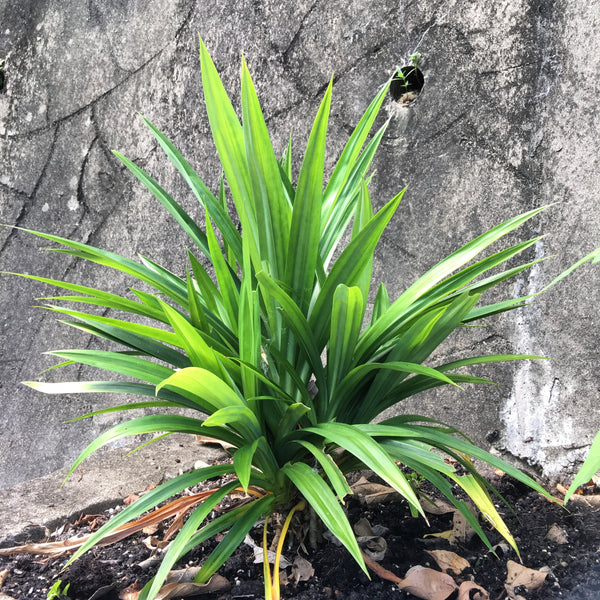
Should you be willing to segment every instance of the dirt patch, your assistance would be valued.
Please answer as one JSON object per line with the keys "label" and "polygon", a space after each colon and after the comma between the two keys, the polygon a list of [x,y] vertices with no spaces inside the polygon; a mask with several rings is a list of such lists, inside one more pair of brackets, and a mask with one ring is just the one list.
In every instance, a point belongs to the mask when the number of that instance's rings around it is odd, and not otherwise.
{"label": "dirt patch", "polygon": [[[573,503],[569,512],[514,482],[502,478],[497,484],[502,494],[514,509],[515,515],[500,504],[498,508],[517,540],[524,565],[534,569],[545,567],[548,572],[544,585],[538,590],[519,589],[518,593],[527,600],[597,600],[600,596],[600,509]],[[23,554],[0,558],[0,570],[9,572],[0,591],[16,599],[45,600],[47,591],[58,577],[71,584],[68,598],[75,600],[117,600],[124,589],[133,584],[142,587],[152,576],[156,568],[145,564],[154,552],[143,543],[147,535],[141,533],[111,546],[93,549],[63,573],[58,573],[66,561],[65,557],[49,559]],[[412,518],[406,505],[393,499],[368,505],[351,496],[346,503],[351,524],[365,517],[373,527],[384,527],[387,551],[380,565],[402,577],[411,566],[420,565],[437,568],[428,551],[439,549],[451,550],[468,561],[469,567],[459,575],[453,575],[457,583],[470,579],[485,588],[492,599],[506,598],[505,584],[508,560],[519,561],[514,552],[499,550],[499,558],[491,554],[478,538],[452,545],[444,538],[424,536],[452,529],[452,515],[429,515],[430,527],[420,518]],[[370,581],[344,550],[329,539],[322,539],[317,551],[308,551],[293,540],[283,551],[291,563],[297,555],[308,559],[314,568],[314,575],[306,581],[288,583],[282,590],[282,597],[301,600],[340,599],[394,600],[413,597],[374,575]],[[253,563],[254,554],[248,545],[242,545],[218,572],[231,583],[231,589],[203,597],[223,600],[263,598],[262,565]],[[193,550],[178,567],[200,564],[214,546],[214,541]],[[76,527],[65,526],[62,537],[86,532],[90,525],[82,523]],[[497,532],[484,527],[493,545],[502,541]],[[250,533],[254,541],[260,543],[263,529],[259,526]],[[106,519],[116,508],[97,518],[99,522]]]}

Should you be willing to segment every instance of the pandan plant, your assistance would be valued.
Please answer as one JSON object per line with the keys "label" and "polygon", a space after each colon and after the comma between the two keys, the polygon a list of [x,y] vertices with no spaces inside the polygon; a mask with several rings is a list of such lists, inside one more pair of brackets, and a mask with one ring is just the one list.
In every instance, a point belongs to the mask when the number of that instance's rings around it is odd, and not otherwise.
{"label": "pandan plant", "polygon": [[[139,262],[68,239],[34,231],[29,232],[58,244],[61,252],[123,272],[153,289],[153,293],[133,287],[131,297],[49,278],[22,275],[67,290],[48,307],[66,317],[67,323],[118,346],[115,350],[76,349],[51,352],[66,364],[80,363],[129,378],[65,383],[27,382],[33,388],[49,394],[100,392],[138,396],[141,400],[86,415],[153,407],[158,413],[130,419],[104,432],[79,455],[69,474],[97,448],[127,435],[180,433],[205,435],[227,443],[233,461],[186,472],[152,490],[111,519],[74,554],[71,561],[133,519],[185,489],[216,477],[230,476],[222,486],[205,492],[170,546],[155,577],[142,589],[141,600],[154,599],[173,564],[196,546],[219,533],[227,532],[200,568],[195,580],[206,583],[239,545],[258,520],[264,519],[265,598],[279,599],[278,552],[272,577],[267,554],[267,522],[273,512],[287,514],[281,537],[282,541],[293,513],[308,506],[366,572],[365,562],[342,506],[350,491],[347,474],[369,468],[401,495],[412,515],[425,517],[418,495],[404,473],[414,473],[431,483],[459,510],[489,548],[490,543],[476,515],[454,490],[461,488],[486,518],[517,551],[514,540],[490,499],[491,487],[475,468],[473,458],[498,468],[542,494],[549,494],[529,476],[470,442],[454,428],[422,415],[402,414],[378,422],[381,413],[420,392],[439,387],[490,382],[458,371],[464,367],[534,357],[511,355],[474,356],[432,366],[423,363],[455,329],[525,305],[531,295],[487,304],[481,300],[486,291],[534,266],[539,260],[502,268],[541,239],[533,238],[481,257],[487,248],[545,209],[541,208],[516,216],[482,234],[435,265],[392,302],[383,283],[374,290],[371,280],[374,249],[403,197],[404,189],[375,213],[369,194],[369,168],[387,125],[370,134],[391,82],[381,87],[350,136],[326,184],[324,180],[325,144],[332,89],[330,82],[316,116],[297,177],[293,182],[291,142],[280,161],[275,155],[251,77],[244,61],[241,70],[241,124],[203,42],[199,45],[206,111],[225,178],[213,194],[165,135],[147,120],[143,120],[204,209],[205,222],[198,225],[158,183],[122,154],[114,154],[150,190],[189,236],[188,271],[181,277],[143,256]],[[247,502],[206,522],[215,505],[237,489],[247,493]],[[168,408],[192,409],[196,417],[167,413]],[[371,315],[366,311],[370,292],[375,294]],[[598,257],[594,252],[569,269]],[[228,195],[236,208],[234,217],[229,213]]]}

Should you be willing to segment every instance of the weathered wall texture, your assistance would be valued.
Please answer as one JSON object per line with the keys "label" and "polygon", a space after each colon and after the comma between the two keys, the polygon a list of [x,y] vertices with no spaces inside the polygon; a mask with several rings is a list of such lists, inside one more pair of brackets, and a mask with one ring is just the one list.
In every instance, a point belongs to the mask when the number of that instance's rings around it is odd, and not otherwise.
{"label": "weathered wall texture", "polygon": [[[389,102],[386,109],[393,118],[378,157],[372,194],[379,206],[407,183],[410,190],[378,250],[376,272],[395,296],[437,260],[487,228],[515,214],[546,203],[560,202],[520,235],[548,234],[530,256],[558,255],[519,280],[508,293],[536,292],[562,269],[599,245],[598,93],[600,82],[600,13],[598,1],[506,0],[439,0],[435,2],[302,0],[285,4],[271,0],[245,1],[1,0],[0,58],[6,58],[6,80],[0,94],[0,222],[64,235],[130,256],[143,253],[181,272],[185,259],[182,237],[158,203],[122,169],[109,150],[118,149],[139,163],[190,209],[195,204],[136,114],[139,110],[169,135],[213,189],[220,174],[201,100],[197,34],[201,33],[230,91],[237,97],[240,51],[245,51],[278,150],[282,150],[293,125],[297,148],[302,148],[328,78],[336,72],[330,132],[332,161],[378,86],[415,50],[421,51],[426,82],[422,95],[406,109]],[[464,352],[523,352],[549,355],[555,360],[485,369],[499,383],[499,387],[450,391],[413,402],[410,407],[459,425],[476,440],[542,467],[549,476],[570,469],[582,456],[600,424],[597,406],[599,271],[587,267],[542,297],[532,310],[499,318],[486,328],[464,330],[439,355],[459,356]],[[32,308],[33,298],[53,293],[50,288],[10,276],[0,277],[0,395],[2,422],[0,437],[0,488],[63,466],[114,419],[106,416],[65,426],[62,421],[112,402],[104,397],[47,397],[18,384],[54,363],[40,351],[75,346],[82,334],[57,324],[52,313]],[[16,230],[0,228],[0,268],[101,285],[121,292],[129,284],[124,277],[104,281],[105,272],[65,256],[37,250],[45,244]]]}

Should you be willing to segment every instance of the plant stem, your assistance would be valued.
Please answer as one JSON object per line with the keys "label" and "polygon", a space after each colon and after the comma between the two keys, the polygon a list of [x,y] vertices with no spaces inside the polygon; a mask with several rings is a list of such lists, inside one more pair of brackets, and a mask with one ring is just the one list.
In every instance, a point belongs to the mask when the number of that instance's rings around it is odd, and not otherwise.
{"label": "plant stem", "polygon": [[284,523],[280,536],[276,552],[273,573],[273,582],[272,586],[273,590],[273,595],[272,600],[280,600],[280,592],[279,569],[281,555],[286,534],[293,516],[296,511],[304,510],[306,506],[306,502],[302,500],[291,509]]}

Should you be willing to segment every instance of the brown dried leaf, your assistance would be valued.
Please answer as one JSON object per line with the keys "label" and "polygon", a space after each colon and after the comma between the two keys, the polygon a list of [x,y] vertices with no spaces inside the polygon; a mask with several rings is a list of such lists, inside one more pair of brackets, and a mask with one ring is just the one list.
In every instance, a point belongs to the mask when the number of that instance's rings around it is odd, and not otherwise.
{"label": "brown dried leaf", "polygon": [[531,569],[509,559],[507,562],[507,570],[508,572],[505,586],[508,596],[511,600],[516,600],[516,595],[515,588],[522,586],[529,590],[533,590],[538,589],[543,586],[548,572]]}
{"label": "brown dried leaf", "polygon": [[[137,520],[119,527],[100,541],[97,545],[102,546],[108,545],[121,540],[153,524],[158,523],[184,510],[188,510],[214,493],[218,488],[179,498]],[[0,556],[7,556],[18,553],[24,553],[55,556],[70,552],[80,547],[88,540],[89,536],[61,541],[45,543],[28,544],[20,546],[5,548],[0,548]]]}
{"label": "brown dried leaf", "polygon": [[382,561],[387,551],[387,541],[382,537],[377,535],[366,518],[361,518],[354,526],[354,531],[357,536],[357,541],[362,550],[375,561]]}
{"label": "brown dried leaf", "polygon": [[489,595],[486,590],[478,585],[471,581],[466,581],[460,584],[457,600],[489,600]]}
{"label": "brown dried leaf", "polygon": [[166,540],[160,540],[153,536],[149,536],[142,540],[142,544],[152,551],[157,550],[162,550],[168,546],[170,542]]}
{"label": "brown dried leaf", "polygon": [[447,600],[458,588],[452,577],[444,573],[418,565],[410,569],[406,574],[405,579],[401,582],[396,584],[399,588],[415,596],[424,600]]}
{"label": "brown dried leaf", "polygon": [[138,582],[137,580],[119,593],[119,600],[138,600],[141,590],[138,586]]}
{"label": "brown dried leaf", "polygon": [[0,572],[0,589],[1,589],[3,585],[9,574],[9,571],[5,569],[1,571]]}
{"label": "brown dried leaf", "polygon": [[292,573],[291,578],[296,585],[301,581],[308,581],[314,574],[314,569],[311,563],[307,560],[301,556],[297,556],[294,561],[292,567]]}
{"label": "brown dried leaf", "polygon": [[419,498],[419,502],[424,511],[430,514],[437,515],[445,514],[453,512],[456,510],[453,506],[439,499],[433,499],[426,497],[422,496]]}
{"label": "brown dried leaf", "polygon": [[[398,588],[406,591],[415,596],[424,600],[446,600],[453,595],[455,591],[459,589],[453,579],[447,574],[420,566],[414,567],[407,572],[405,579],[400,578],[392,572],[384,568],[362,552],[367,567],[383,579],[393,582]],[[483,595],[480,600],[488,600]]]}
{"label": "brown dried leaf", "polygon": [[358,521],[354,524],[353,529],[356,535],[360,537],[363,536],[376,536],[371,526],[369,521],[363,517]]}
{"label": "brown dried leaf", "polygon": [[142,529],[142,532],[147,535],[153,535],[157,532],[159,528],[159,524],[157,523],[156,523]]}
{"label": "brown dried leaf", "polygon": [[600,495],[597,494],[593,495],[581,495],[573,494],[569,500],[569,505],[575,505],[578,507],[582,507],[590,509],[596,511],[600,509]]}
{"label": "brown dried leaf", "polygon": [[141,497],[140,496],[134,493],[132,493],[123,499],[123,503],[127,506],[131,505],[132,504],[137,500]]}
{"label": "brown dried leaf", "polygon": [[361,502],[368,504],[375,502],[381,502],[398,493],[393,488],[380,484],[370,482],[363,476],[354,484],[351,487],[352,492],[360,497]]}
{"label": "brown dried leaf", "polygon": [[424,538],[435,537],[449,540],[452,536],[453,530],[446,530],[446,531],[434,533],[429,533],[424,535]]}
{"label": "brown dried leaf", "polygon": [[442,571],[446,572],[451,571],[458,575],[459,574],[470,566],[469,562],[464,558],[453,552],[445,550],[433,550],[431,551],[426,551],[435,561]]}
{"label": "brown dried leaf", "polygon": [[449,538],[450,545],[462,544],[466,544],[472,539],[475,534],[475,532],[461,512],[457,510],[454,512],[453,519],[453,526],[452,533]]}
{"label": "brown dried leaf", "polygon": [[[262,546],[257,545],[248,533],[243,541],[247,545],[253,550],[254,558],[254,564],[259,564],[263,563],[264,555]],[[280,556],[280,568],[284,569],[291,565],[291,564],[282,553]],[[275,564],[276,553],[272,550],[268,550],[268,560],[270,564]]]}
{"label": "brown dried leaf", "polygon": [[168,583],[161,588],[156,596],[156,600],[169,600],[175,598],[188,597],[193,596],[227,591],[231,589],[231,584],[227,579],[217,574],[215,574],[206,584],[194,583],[193,581],[180,583],[176,582]]}
{"label": "brown dried leaf", "polygon": [[221,446],[225,450],[233,447],[233,445],[218,439],[213,438],[206,436],[200,435],[196,435],[196,441],[204,445],[214,445]]}

